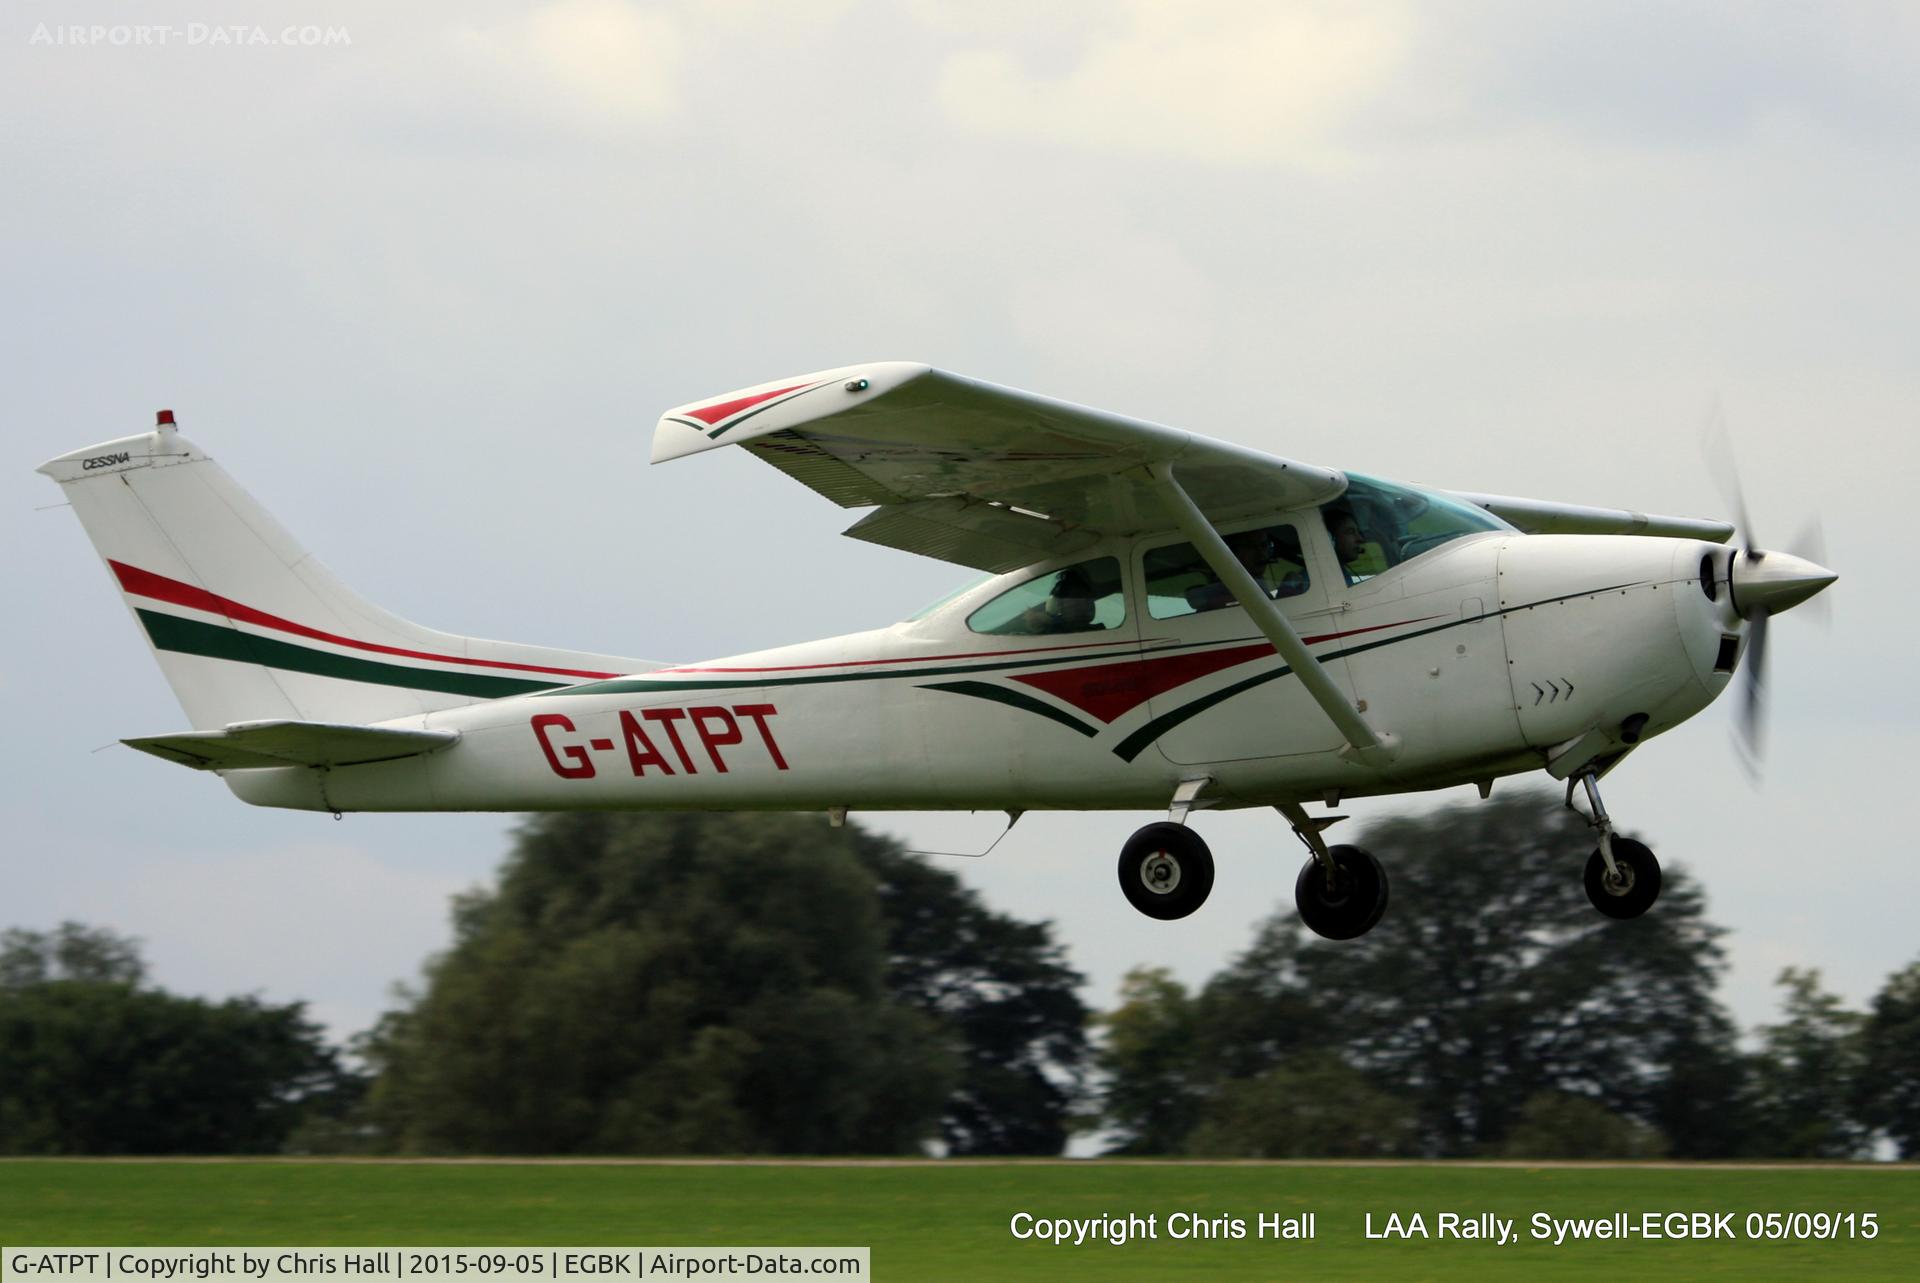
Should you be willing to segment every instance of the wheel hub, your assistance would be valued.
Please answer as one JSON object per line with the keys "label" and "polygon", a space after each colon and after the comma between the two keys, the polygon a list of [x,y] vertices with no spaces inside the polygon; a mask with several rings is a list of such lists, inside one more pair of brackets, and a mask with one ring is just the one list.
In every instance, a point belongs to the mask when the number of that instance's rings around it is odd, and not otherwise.
{"label": "wheel hub", "polygon": [[1636,876],[1632,866],[1624,862],[1617,862],[1614,871],[1602,878],[1602,886],[1610,895],[1623,896],[1631,892],[1635,884]]}
{"label": "wheel hub", "polygon": [[1181,869],[1178,861],[1165,851],[1156,851],[1148,856],[1140,866],[1141,881],[1148,890],[1159,895],[1169,894],[1177,888],[1181,880]]}

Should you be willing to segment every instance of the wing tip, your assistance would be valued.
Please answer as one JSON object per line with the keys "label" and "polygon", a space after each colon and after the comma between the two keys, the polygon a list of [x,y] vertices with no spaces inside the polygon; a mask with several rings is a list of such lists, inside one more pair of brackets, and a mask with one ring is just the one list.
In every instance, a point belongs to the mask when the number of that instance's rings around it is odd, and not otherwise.
{"label": "wing tip", "polygon": [[[847,395],[871,399],[933,371],[933,367],[918,362],[888,361],[846,366],[763,383],[673,407],[661,416],[655,426],[650,463],[663,463],[838,412],[846,406],[820,405],[835,384]],[[752,429],[744,429],[751,419]]]}

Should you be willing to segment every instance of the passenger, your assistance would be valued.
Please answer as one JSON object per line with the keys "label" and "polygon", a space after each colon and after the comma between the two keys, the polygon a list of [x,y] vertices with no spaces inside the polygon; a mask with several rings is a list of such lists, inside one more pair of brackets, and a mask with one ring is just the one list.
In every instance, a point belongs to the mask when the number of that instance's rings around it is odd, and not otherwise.
{"label": "passenger", "polygon": [[[1257,529],[1226,536],[1225,541],[1242,566],[1268,597],[1285,595],[1266,582],[1264,577],[1276,557],[1276,546],[1270,530]],[[1214,577],[1211,582],[1190,588],[1186,594],[1189,606],[1196,612],[1204,612],[1238,604],[1232,592],[1224,582]]]}
{"label": "passenger", "polygon": [[1020,618],[1017,632],[1038,635],[1098,630],[1106,626],[1095,621],[1097,602],[1091,583],[1081,569],[1074,567],[1061,571],[1044,603],[1029,608]]}
{"label": "passenger", "polygon": [[1309,586],[1309,577],[1305,567],[1306,563],[1298,535],[1292,525],[1275,527],[1275,567],[1269,567],[1269,574],[1277,566],[1281,572],[1273,594],[1277,598],[1292,597],[1306,592]]}

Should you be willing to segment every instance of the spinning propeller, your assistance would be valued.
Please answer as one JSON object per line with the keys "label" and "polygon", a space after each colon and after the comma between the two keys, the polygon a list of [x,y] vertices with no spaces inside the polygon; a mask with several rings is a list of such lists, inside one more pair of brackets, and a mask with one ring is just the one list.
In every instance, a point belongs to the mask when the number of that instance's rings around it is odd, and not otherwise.
{"label": "spinning propeller", "polygon": [[[1716,402],[1704,434],[1708,461],[1735,513],[1737,546],[1728,559],[1727,580],[1732,608],[1750,623],[1746,659],[1739,676],[1741,687],[1736,713],[1736,740],[1749,771],[1756,776],[1763,756],[1767,680],[1766,653],[1770,617],[1809,600],[1838,578],[1825,565],[1824,533],[1816,516],[1803,531],[1792,552],[1764,550],[1757,545],[1724,416]],[[1820,601],[1817,615],[1824,623],[1829,617],[1825,600]]]}

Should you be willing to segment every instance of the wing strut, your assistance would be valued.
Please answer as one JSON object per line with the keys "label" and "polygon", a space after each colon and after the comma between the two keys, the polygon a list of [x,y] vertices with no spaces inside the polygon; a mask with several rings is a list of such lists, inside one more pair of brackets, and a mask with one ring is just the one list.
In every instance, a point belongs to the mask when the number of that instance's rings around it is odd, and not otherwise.
{"label": "wing strut", "polygon": [[1370,766],[1382,766],[1397,756],[1399,747],[1394,735],[1375,732],[1301,640],[1276,603],[1261,590],[1217,530],[1174,477],[1171,463],[1156,463],[1148,466],[1168,501],[1177,524],[1286,662],[1349,744],[1344,753]]}

